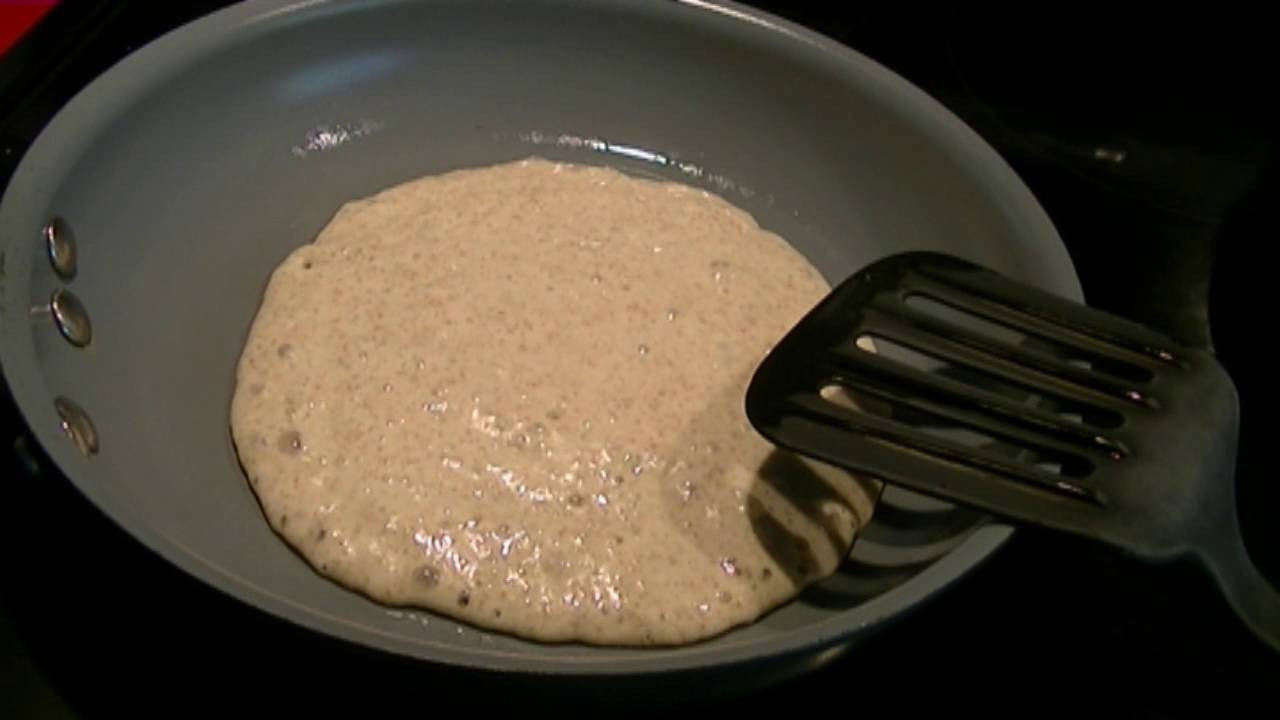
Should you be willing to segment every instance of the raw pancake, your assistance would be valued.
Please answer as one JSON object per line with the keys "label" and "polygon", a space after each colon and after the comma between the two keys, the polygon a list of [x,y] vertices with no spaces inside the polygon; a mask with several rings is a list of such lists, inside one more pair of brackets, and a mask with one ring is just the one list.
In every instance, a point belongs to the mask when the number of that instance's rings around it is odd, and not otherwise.
{"label": "raw pancake", "polygon": [[420,607],[527,638],[610,644],[670,644],[697,640],[753,620],[836,568],[872,508],[869,486],[776,451],[750,428],[742,407],[747,381],[764,354],[830,288],[801,255],[726,201],[686,186],[635,179],[612,170],[532,160],[414,180],[342,207],[313,244],[298,248],[274,271],[239,365],[231,422],[239,456],[270,523],[320,573],[386,604]]}

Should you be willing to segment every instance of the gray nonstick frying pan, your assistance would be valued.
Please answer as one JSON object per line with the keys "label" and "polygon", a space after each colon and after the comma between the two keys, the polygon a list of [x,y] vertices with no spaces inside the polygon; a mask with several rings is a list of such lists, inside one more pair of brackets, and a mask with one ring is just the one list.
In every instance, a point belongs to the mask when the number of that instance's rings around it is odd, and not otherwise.
{"label": "gray nonstick frying pan", "polygon": [[812,32],[729,3],[540,0],[525,2],[291,2],[260,0],[205,17],[142,48],[94,81],[56,116],[24,157],[0,203],[0,355],[5,381],[42,449],[87,498],[152,550],[215,588],[299,625],[396,654],[467,667],[570,675],[683,672],[822,653],[900,618],[998,549],[1012,531],[977,514],[890,488],[843,569],[810,592],[754,624],[710,641],[681,648],[617,649],[531,643],[466,627],[430,614],[383,608],[318,576],[270,531],[237,464],[227,428],[234,367],[269,273],[291,249],[310,241],[342,203],[421,175],[539,155],[683,182],[718,193],[794,244],[834,283],[883,256],[906,250],[935,250],[967,258],[1071,299],[1082,298],[1069,257],[1044,212],[1007,165],[973,132],[929,97],[869,60]]}

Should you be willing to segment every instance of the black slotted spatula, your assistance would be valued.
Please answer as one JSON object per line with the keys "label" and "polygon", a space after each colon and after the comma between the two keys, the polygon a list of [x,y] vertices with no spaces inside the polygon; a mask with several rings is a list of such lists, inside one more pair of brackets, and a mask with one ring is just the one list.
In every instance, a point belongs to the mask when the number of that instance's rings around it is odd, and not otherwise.
{"label": "black slotted spatula", "polygon": [[835,288],[772,349],[751,379],[745,409],[754,428],[776,445],[883,481],[1020,522],[1033,523],[1101,541],[1149,562],[1194,557],[1209,570],[1236,613],[1260,639],[1280,651],[1280,595],[1259,572],[1246,552],[1236,515],[1234,481],[1239,404],[1232,380],[1209,352],[1182,346],[1148,328],[1023,285],[983,267],[947,255],[915,252],[892,256],[867,267]]}

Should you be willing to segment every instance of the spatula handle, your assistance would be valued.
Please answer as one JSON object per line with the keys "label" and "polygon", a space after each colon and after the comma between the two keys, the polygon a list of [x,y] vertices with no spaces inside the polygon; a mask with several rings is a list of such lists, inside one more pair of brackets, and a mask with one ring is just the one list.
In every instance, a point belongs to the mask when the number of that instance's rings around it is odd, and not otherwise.
{"label": "spatula handle", "polygon": [[1280,653],[1280,593],[1263,575],[1251,559],[1244,543],[1238,522],[1232,513],[1210,540],[1201,544],[1195,554],[1205,564],[1236,614],[1257,637]]}

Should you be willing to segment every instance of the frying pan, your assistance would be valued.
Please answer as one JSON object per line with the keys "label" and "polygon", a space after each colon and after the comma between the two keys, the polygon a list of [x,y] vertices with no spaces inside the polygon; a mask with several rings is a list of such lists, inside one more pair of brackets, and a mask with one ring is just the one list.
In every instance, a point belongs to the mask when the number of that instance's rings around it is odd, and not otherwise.
{"label": "frying pan", "polygon": [[[909,249],[948,251],[1076,300],[1082,297],[1067,252],[1041,207],[998,155],[948,111],[889,71],[820,35],[731,3],[537,0],[526,2],[293,2],[258,0],[204,17],[142,48],[94,81],[54,118],[23,158],[0,204],[0,361],[8,388],[41,450],[89,500],[146,546],[209,585],[298,625],[388,652],[461,667],[567,676],[675,674],[828,654],[906,614],[997,550],[1012,531],[978,515],[903,492],[889,490],[839,573],[755,624],[685,648],[625,649],[535,644],[462,626],[441,617],[381,607],[318,576],[271,532],[237,464],[227,428],[234,367],[270,272],[292,249],[311,240],[342,203],[418,176],[537,155],[683,182],[721,195],[791,242],[834,283],[881,256]],[[53,217],[55,238],[59,262],[51,263],[46,232]],[[87,346],[68,341],[91,326]]]}

